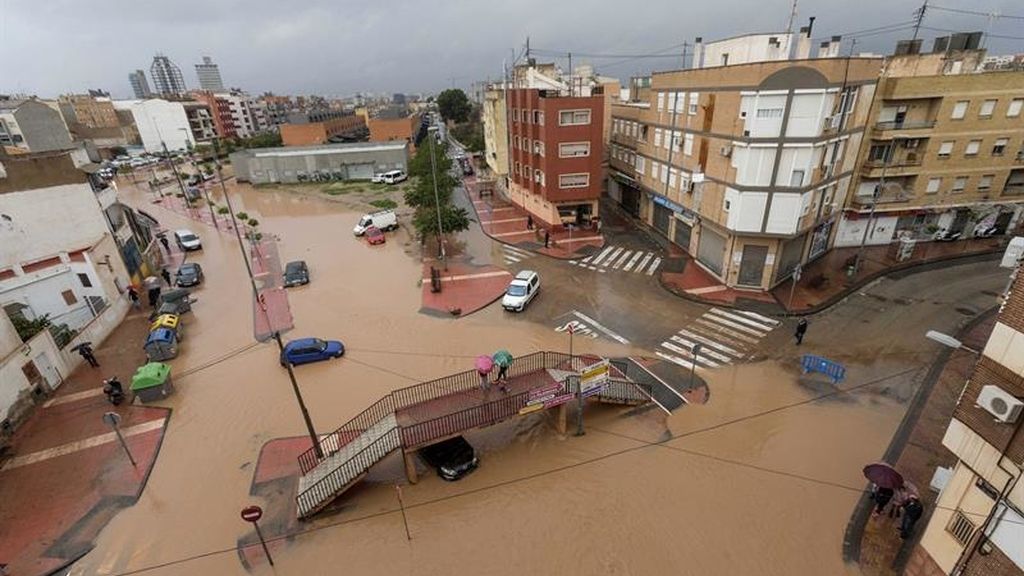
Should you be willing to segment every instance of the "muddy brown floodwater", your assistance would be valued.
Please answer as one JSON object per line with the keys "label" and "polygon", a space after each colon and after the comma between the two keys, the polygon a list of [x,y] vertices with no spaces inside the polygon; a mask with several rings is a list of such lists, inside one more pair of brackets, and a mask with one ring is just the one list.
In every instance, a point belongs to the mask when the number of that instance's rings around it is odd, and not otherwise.
{"label": "muddy brown floodwater", "polygon": [[[403,490],[411,540],[407,540],[392,483],[403,481],[399,460],[392,458],[348,496],[341,512],[307,525],[319,528],[275,548],[276,570],[263,563],[251,568],[254,574],[854,574],[841,560],[842,533],[862,486],[859,467],[883,451],[905,408],[866,388],[837,400],[805,402],[822,391],[801,385],[795,373],[768,361],[707,373],[712,396],[706,406],[685,406],[667,418],[661,411],[597,407],[588,413],[586,436],[561,438],[537,415],[480,433],[481,467],[458,483],[444,483],[431,473]],[[145,574],[246,574],[235,551],[236,540],[250,531],[237,512],[248,503],[252,470],[262,444],[274,438],[305,434],[300,417],[273,345],[253,345],[248,287],[235,238],[152,206],[148,208],[166,227],[190,226],[203,236],[204,250],[194,257],[206,269],[206,285],[199,289],[183,354],[172,362],[178,392],[165,403],[173,409],[159,458],[141,498],[104,528],[94,550],[73,567],[71,574],[118,574],[154,567]],[[564,337],[545,325],[506,316],[496,305],[459,321],[418,315],[420,265],[404,229],[377,248],[352,238],[351,229],[359,215],[335,202],[232,185],[239,207],[260,218],[263,231],[279,237],[282,260],[305,259],[311,267],[312,284],[289,292],[297,328],[287,337],[312,336],[342,339],[348,349],[344,359],[298,367],[296,373],[318,431],[325,432],[343,423],[389,390],[471,367],[473,357],[505,347],[517,354],[565,347]],[[611,355],[639,354],[627,347],[580,339],[576,350]],[[145,203],[144,195],[122,188],[122,194],[130,203]],[[787,405],[795,406],[758,417],[748,416]],[[900,366],[881,366],[877,374],[897,371]]]}

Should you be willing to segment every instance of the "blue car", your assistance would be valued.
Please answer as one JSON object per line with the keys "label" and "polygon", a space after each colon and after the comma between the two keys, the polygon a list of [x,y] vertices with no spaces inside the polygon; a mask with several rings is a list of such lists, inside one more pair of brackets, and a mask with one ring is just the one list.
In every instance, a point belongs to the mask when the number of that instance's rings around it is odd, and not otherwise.
{"label": "blue car", "polygon": [[340,341],[332,340],[324,340],[317,338],[302,338],[288,342],[281,353],[280,362],[283,367],[287,362],[293,365],[303,364],[341,357],[344,353],[344,346]]}

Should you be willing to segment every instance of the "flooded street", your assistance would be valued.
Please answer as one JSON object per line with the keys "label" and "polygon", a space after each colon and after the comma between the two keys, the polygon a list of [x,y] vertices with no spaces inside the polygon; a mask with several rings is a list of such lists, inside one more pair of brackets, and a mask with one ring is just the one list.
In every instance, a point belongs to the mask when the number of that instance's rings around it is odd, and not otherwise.
{"label": "flooded street", "polygon": [[[833,386],[801,382],[792,362],[771,360],[704,373],[711,391],[709,404],[684,406],[669,416],[656,409],[588,408],[586,436],[560,438],[540,414],[467,435],[480,450],[481,468],[458,483],[445,483],[429,472],[415,485],[405,485],[400,458],[386,459],[361,486],[345,494],[341,511],[299,526],[309,532],[273,544],[276,570],[261,562],[251,569],[254,574],[438,574],[841,574],[857,572],[841,562],[843,531],[864,484],[859,467],[882,453],[905,411],[904,399],[878,393],[891,381],[912,379],[927,356],[895,356],[867,367],[851,361],[847,393],[810,403]],[[248,282],[235,238],[145,202],[140,194],[122,186],[122,197],[155,215],[166,228],[188,227],[202,235],[204,250],[188,258],[202,263],[207,281],[197,292],[182,355],[172,362],[178,392],[163,404],[173,409],[159,458],[139,502],[119,514],[102,532],[95,549],[75,565],[71,574],[245,574],[235,543],[252,529],[238,518],[239,509],[254,502],[249,493],[258,452],[269,439],[306,434],[275,344],[254,344]],[[507,347],[516,356],[539,350],[566,350],[566,337],[547,324],[508,316],[496,305],[458,321],[419,315],[421,267],[414,242],[403,228],[378,247],[352,237],[351,228],[361,214],[338,202],[235,185],[235,209],[259,218],[262,232],[279,238],[282,261],[304,259],[310,265],[312,284],[288,291],[296,327],[285,339],[311,336],[343,340],[347,349],[344,358],[298,367],[295,372],[317,431],[329,432],[391,390],[472,367],[473,357]],[[646,354],[643,350],[604,339],[579,339],[575,351],[617,356]],[[407,540],[394,484],[401,483],[411,540]],[[863,384],[890,376],[875,387]],[[928,349],[915,341],[908,349]]]}

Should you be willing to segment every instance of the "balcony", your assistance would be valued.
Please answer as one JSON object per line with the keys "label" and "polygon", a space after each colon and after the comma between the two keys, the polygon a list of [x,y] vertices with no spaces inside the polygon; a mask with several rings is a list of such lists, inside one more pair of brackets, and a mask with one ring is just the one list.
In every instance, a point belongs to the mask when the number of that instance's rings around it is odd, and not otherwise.
{"label": "balcony", "polygon": [[899,158],[895,158],[887,162],[883,160],[866,160],[861,167],[861,173],[862,177],[877,178],[882,177],[883,171],[886,176],[900,176],[904,175],[915,174],[922,163],[921,155],[911,153]]}
{"label": "balcony", "polygon": [[881,131],[908,130],[914,130],[929,129],[934,127],[936,123],[934,120],[922,120],[918,121],[908,120],[902,121],[891,121],[879,122],[875,124],[874,129]]}
{"label": "balcony", "polygon": [[871,193],[860,193],[853,195],[851,203],[858,208],[864,208],[869,207],[874,203],[880,206],[885,205],[905,203],[909,203],[915,198],[912,179],[906,179],[902,181],[887,181],[883,187],[878,191],[876,182],[876,190],[873,198]]}

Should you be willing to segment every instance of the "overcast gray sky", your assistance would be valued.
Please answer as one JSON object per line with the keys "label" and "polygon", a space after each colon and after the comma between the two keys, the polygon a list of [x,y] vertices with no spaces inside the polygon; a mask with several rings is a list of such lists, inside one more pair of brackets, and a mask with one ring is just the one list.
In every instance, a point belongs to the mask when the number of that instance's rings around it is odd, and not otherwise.
{"label": "overcast gray sky", "polygon": [[[428,92],[500,76],[502,63],[530,35],[532,48],[608,56],[573,59],[593,63],[598,70],[624,80],[634,73],[679,68],[679,58],[651,58],[627,60],[615,56],[655,52],[704,35],[705,41],[752,32],[785,30],[792,0],[718,0],[697,2],[678,0],[519,0],[515,1],[463,0],[144,0],[93,2],[82,0],[0,0],[0,93],[29,93],[46,97],[93,88],[109,89],[117,98],[132,96],[126,74],[140,67],[148,73],[154,52],[165,52],[182,70],[189,88],[198,86],[194,66],[206,54],[219,64],[225,84],[257,93],[348,95],[358,92]],[[816,15],[815,38],[908,22],[921,0],[862,0],[852,1],[800,0],[795,28]],[[934,9],[925,18],[925,27],[985,30],[987,18]],[[1024,13],[1019,0],[940,0],[945,8]],[[889,52],[897,38],[910,38],[910,30],[859,37],[858,50]],[[988,27],[992,34],[1024,37],[1024,20],[999,19]],[[987,45],[993,53],[1024,52],[1022,40],[990,38]],[[945,32],[924,29],[926,41]]]}

